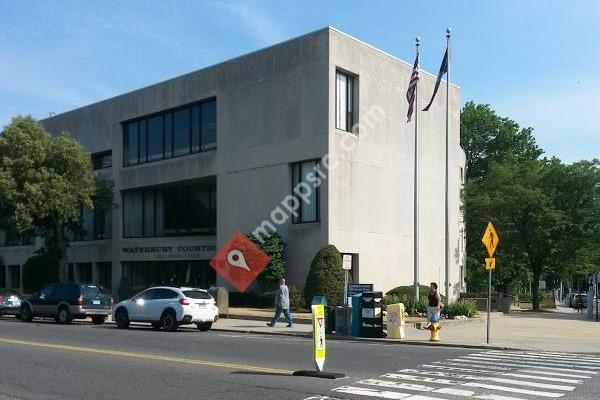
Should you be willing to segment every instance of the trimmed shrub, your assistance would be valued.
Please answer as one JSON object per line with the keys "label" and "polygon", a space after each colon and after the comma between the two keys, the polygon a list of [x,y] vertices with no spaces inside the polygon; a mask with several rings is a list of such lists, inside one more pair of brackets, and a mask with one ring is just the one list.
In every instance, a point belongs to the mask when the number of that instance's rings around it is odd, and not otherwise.
{"label": "trimmed shrub", "polygon": [[469,318],[474,318],[477,314],[477,305],[475,301],[465,299],[461,299],[444,307],[441,314],[447,318],[454,318],[458,316],[465,316]]}
{"label": "trimmed shrub", "polygon": [[420,297],[419,301],[414,300],[414,295],[405,295],[389,294],[389,291],[384,298],[383,302],[385,306],[392,304],[402,303],[405,307],[405,311],[409,314],[426,314],[427,310],[428,302],[427,298]]}
{"label": "trimmed shrub", "polygon": [[[414,298],[415,294],[414,290],[414,286],[410,286],[399,286],[387,292],[386,295],[411,296]],[[430,293],[430,286],[420,285],[419,287],[420,297],[425,296]]]}
{"label": "trimmed shrub", "polygon": [[293,310],[294,309],[300,308],[304,306],[304,299],[301,291],[294,286],[292,284],[290,287],[289,285],[290,306]]}
{"label": "trimmed shrub", "polygon": [[49,253],[36,255],[29,258],[23,266],[23,287],[25,292],[32,293],[40,290],[44,285],[56,282],[58,281],[58,277],[59,263],[55,256]]}
{"label": "trimmed shrub", "polygon": [[342,256],[334,245],[326,245],[313,258],[304,288],[304,298],[306,304],[310,304],[314,296],[325,296],[329,305],[341,305],[344,301],[344,271],[342,267]]}

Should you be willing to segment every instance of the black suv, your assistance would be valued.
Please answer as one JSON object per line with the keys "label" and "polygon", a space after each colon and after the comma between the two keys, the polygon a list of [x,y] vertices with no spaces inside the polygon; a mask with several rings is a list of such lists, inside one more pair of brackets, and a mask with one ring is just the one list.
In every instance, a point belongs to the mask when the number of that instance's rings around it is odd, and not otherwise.
{"label": "black suv", "polygon": [[113,301],[110,295],[105,294],[102,287],[97,285],[87,285],[72,283],[55,283],[43,287],[41,291],[24,300],[21,306],[21,319],[25,322],[29,322],[35,317],[54,317],[57,323],[66,324],[71,323],[73,319],[84,319],[90,316],[94,324],[103,324],[110,313]]}

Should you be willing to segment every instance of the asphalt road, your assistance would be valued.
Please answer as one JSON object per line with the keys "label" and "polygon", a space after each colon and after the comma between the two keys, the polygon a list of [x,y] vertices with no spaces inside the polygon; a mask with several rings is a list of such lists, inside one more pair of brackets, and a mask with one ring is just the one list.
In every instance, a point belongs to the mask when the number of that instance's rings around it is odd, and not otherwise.
{"label": "asphalt road", "polygon": [[[134,327],[127,330],[118,330],[112,325],[95,326],[84,322],[62,327],[50,321],[23,323],[7,317],[0,319],[0,399],[272,399],[363,399],[384,398],[418,400],[467,398],[493,400],[556,398],[569,399],[598,399],[600,391],[600,357],[562,354],[544,356],[502,352],[498,353],[439,347],[375,344],[329,340],[326,370],[346,374],[346,378],[334,380],[290,376],[293,371],[312,368],[311,340],[299,338],[227,333],[215,331],[205,332],[187,329],[173,333],[153,331],[150,327]],[[517,372],[521,377],[503,375]]]}

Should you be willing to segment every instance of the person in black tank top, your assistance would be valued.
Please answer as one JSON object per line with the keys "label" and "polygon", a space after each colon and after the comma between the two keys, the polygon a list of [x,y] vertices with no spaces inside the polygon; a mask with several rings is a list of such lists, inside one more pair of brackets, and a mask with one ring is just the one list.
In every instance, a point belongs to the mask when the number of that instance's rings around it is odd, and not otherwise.
{"label": "person in black tank top", "polygon": [[427,314],[428,324],[431,324],[431,320],[434,315],[440,316],[441,308],[441,297],[438,292],[438,287],[437,283],[433,282],[431,284],[431,290],[428,296],[428,303]]}

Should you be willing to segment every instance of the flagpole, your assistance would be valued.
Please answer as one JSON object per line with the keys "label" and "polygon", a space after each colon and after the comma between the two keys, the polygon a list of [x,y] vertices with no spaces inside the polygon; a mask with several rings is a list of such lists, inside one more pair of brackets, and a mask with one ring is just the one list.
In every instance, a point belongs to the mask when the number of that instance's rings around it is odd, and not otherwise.
{"label": "flagpole", "polygon": [[447,42],[447,69],[446,80],[447,78],[446,87],[446,125],[445,148],[445,230],[445,285],[446,303],[449,303],[450,295],[450,273],[449,258],[450,254],[449,243],[449,111],[450,67],[451,51],[450,53],[451,33],[451,29],[447,28],[446,32]]}
{"label": "flagpole", "polygon": [[[415,97],[414,101],[415,119],[414,142],[414,187],[413,192],[414,198],[413,225],[414,233],[413,231],[414,259],[414,276],[415,298],[418,302],[420,296],[419,289],[420,289],[419,276],[419,259],[418,240],[419,236],[418,221],[418,175],[418,79],[415,86]],[[416,47],[416,57],[418,61],[419,59],[420,38],[416,37],[415,41]]]}

